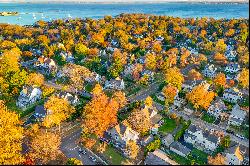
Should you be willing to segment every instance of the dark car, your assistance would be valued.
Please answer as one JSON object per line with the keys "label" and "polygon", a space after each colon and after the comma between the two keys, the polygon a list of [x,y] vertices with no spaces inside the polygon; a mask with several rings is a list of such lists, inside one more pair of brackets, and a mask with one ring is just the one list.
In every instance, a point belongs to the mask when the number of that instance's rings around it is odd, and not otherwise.
{"label": "dark car", "polygon": [[86,154],[86,151],[80,148],[79,151],[80,154]]}

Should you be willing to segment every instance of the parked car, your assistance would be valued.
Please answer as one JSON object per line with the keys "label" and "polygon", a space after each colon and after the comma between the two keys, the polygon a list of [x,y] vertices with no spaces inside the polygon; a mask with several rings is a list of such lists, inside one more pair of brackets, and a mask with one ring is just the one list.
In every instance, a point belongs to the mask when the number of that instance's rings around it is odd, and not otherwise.
{"label": "parked car", "polygon": [[86,154],[86,151],[80,148],[79,151],[79,153],[84,154]]}
{"label": "parked car", "polygon": [[225,131],[231,134],[234,134],[234,132],[230,130],[227,130]]}
{"label": "parked car", "polygon": [[234,135],[241,139],[245,139],[245,137],[241,135],[238,134]]}
{"label": "parked car", "polygon": [[89,159],[93,161],[94,162],[96,162],[96,160],[93,156],[89,156]]}

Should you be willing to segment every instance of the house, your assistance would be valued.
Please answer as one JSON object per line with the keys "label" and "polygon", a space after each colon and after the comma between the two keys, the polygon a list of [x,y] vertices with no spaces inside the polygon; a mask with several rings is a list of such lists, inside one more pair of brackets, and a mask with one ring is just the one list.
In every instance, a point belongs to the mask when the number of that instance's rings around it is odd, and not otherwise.
{"label": "house", "polygon": [[70,104],[75,106],[76,105],[78,104],[79,100],[77,96],[78,95],[73,95],[67,92],[59,92],[61,93],[57,94],[58,97],[64,99],[70,103]]}
{"label": "house", "polygon": [[91,83],[96,82],[100,82],[101,80],[101,76],[95,72],[92,72],[89,77],[87,77],[86,76],[85,81]]}
{"label": "house", "polygon": [[156,41],[158,41],[162,42],[164,39],[164,37],[160,36],[159,35],[156,39]]}
{"label": "house", "polygon": [[237,55],[236,51],[230,50],[231,51],[226,51],[225,54],[226,58],[230,61],[234,61],[236,59]]}
{"label": "house", "polygon": [[170,150],[183,157],[187,157],[188,155],[189,153],[190,155],[191,150],[185,146],[180,143],[180,142],[175,141],[171,143],[170,146]]}
{"label": "house", "polygon": [[233,125],[240,126],[243,122],[244,121],[247,114],[246,111],[242,110],[238,104],[236,104],[232,109],[231,116],[230,114],[228,123],[229,125]]}
{"label": "house", "polygon": [[227,65],[225,69],[225,72],[232,73],[238,73],[240,70],[240,65],[237,63],[231,63]]}
{"label": "house", "polygon": [[160,92],[162,93],[158,93],[156,96],[158,100],[159,99],[161,101],[165,101],[165,96],[163,92]]}
{"label": "house", "polygon": [[110,80],[111,81],[106,80],[108,81],[105,81],[105,89],[111,89],[120,90],[124,90],[125,86],[123,79],[120,79],[118,76],[118,78]]}
{"label": "house", "polygon": [[144,162],[145,165],[180,165],[173,160],[168,157],[165,153],[166,152],[164,152],[159,149],[157,149],[153,152],[149,152]]}
{"label": "house", "polygon": [[47,114],[47,112],[43,105],[39,105],[35,107],[35,111],[33,115],[34,115],[35,118],[39,121],[43,121],[43,120]]}
{"label": "house", "polygon": [[206,91],[207,90],[208,90],[210,86],[211,85],[204,80],[193,80],[195,81],[189,80],[185,80],[185,81],[182,85],[182,89],[185,91],[191,91],[194,87],[198,85],[202,85]]}
{"label": "house", "polygon": [[153,134],[152,136],[151,134],[141,139],[140,144],[141,142],[141,145],[145,147],[146,146],[151,142],[154,140]]}
{"label": "house", "polygon": [[202,73],[205,77],[214,78],[216,76],[217,70],[217,68],[213,65],[215,64],[207,64],[202,72]]}
{"label": "house", "polygon": [[158,124],[162,118],[162,116],[160,114],[159,115],[157,110],[156,107],[152,106],[153,107],[149,107],[145,105],[143,105],[141,109],[142,111],[146,111],[146,114],[148,114],[152,125]]}
{"label": "house", "polygon": [[189,116],[193,114],[194,110],[189,106],[186,106],[185,108],[184,106],[183,113]]}
{"label": "house", "polygon": [[142,57],[138,58],[138,62],[141,64],[144,64],[146,59],[146,56],[140,56]]}
{"label": "house", "polygon": [[239,145],[235,145],[231,147],[227,149],[226,148],[225,155],[226,159],[225,164],[228,165],[242,165],[244,159]]}
{"label": "house", "polygon": [[169,147],[171,143],[175,142],[174,141],[174,138],[172,134],[168,134],[162,138],[161,141],[162,145],[166,147]]}
{"label": "house", "polygon": [[139,133],[138,133],[130,128],[128,125],[121,123],[119,124],[107,131],[107,134],[117,143],[124,147],[126,146],[127,141],[132,140],[136,142],[139,140]]}
{"label": "house", "polygon": [[57,70],[57,66],[54,60],[53,59],[42,56],[43,57],[39,57],[37,61],[35,62],[34,67],[36,67],[45,71],[46,74],[50,73]]}
{"label": "house", "polygon": [[216,119],[220,116],[223,111],[227,110],[227,108],[225,104],[222,100],[221,98],[217,98],[210,106],[208,109],[208,112],[207,113],[215,117],[216,117]]}
{"label": "house", "polygon": [[175,107],[179,108],[186,104],[186,100],[182,98],[179,97],[178,94],[177,94],[174,99],[174,103],[173,103]]}
{"label": "house", "polygon": [[69,63],[74,63],[75,58],[73,57],[71,52],[61,52],[60,55],[63,59],[64,60]]}
{"label": "house", "polygon": [[35,87],[31,86],[24,86],[21,92],[20,93],[20,94],[16,103],[17,106],[21,108],[25,108],[30,105],[41,99],[42,92],[41,89],[34,86]]}
{"label": "house", "polygon": [[149,81],[153,81],[154,79],[154,72],[149,70],[143,70],[142,72],[142,76],[147,75],[149,76]]}
{"label": "house", "polygon": [[212,134],[207,131],[202,130],[201,128],[192,124],[191,124],[187,130],[185,131],[184,136],[184,141],[191,144],[197,148],[204,151],[209,152],[214,151],[218,146],[220,142],[220,137],[216,136]]}
{"label": "house", "polygon": [[225,89],[223,95],[223,99],[231,103],[236,103],[243,98],[243,94],[236,88],[235,87],[233,88],[229,88]]}
{"label": "house", "polygon": [[126,76],[132,75],[133,70],[135,67],[135,65],[133,64],[128,64],[130,65],[126,65],[123,72],[123,75]]}

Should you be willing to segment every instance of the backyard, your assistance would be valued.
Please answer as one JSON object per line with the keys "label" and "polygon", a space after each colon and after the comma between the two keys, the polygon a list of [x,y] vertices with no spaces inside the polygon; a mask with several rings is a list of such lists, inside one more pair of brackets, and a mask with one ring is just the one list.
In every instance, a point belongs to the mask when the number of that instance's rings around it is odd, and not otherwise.
{"label": "backyard", "polygon": [[169,133],[173,132],[176,127],[176,123],[174,119],[166,118],[164,118],[164,124],[159,128],[159,132],[164,133]]}
{"label": "backyard", "polygon": [[204,121],[208,122],[209,123],[214,123],[216,119],[215,117],[210,115],[206,113],[204,113],[201,119]]}

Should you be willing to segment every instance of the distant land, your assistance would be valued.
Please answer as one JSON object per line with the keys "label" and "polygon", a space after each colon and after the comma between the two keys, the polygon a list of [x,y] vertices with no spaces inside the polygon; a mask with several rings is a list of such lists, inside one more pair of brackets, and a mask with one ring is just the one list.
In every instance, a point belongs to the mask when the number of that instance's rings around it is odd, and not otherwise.
{"label": "distant land", "polygon": [[175,2],[183,2],[187,3],[188,2],[193,3],[197,2],[195,3],[249,3],[249,0],[0,0],[0,3],[156,3]]}

